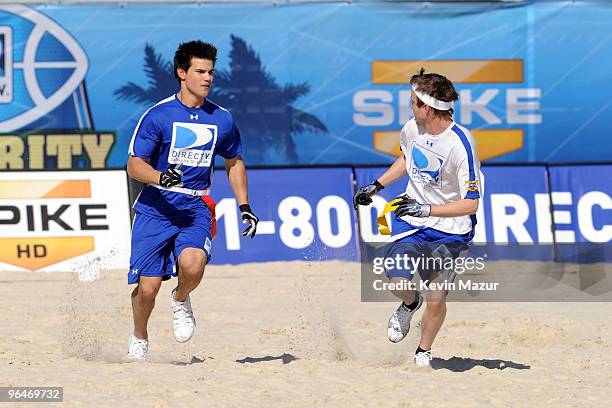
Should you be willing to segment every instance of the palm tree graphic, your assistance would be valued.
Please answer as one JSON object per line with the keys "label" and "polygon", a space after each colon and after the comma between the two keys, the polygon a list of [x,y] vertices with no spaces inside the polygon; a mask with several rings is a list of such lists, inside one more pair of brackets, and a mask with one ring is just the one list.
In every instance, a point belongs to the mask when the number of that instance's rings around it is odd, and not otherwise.
{"label": "palm tree graphic", "polygon": [[[329,130],[316,116],[293,107],[293,103],[311,91],[308,83],[279,85],[274,78],[262,65],[259,55],[241,38],[231,34],[230,71],[216,70],[214,86],[208,98],[231,111],[241,131],[246,158],[250,164],[275,164],[300,162],[293,136],[299,133],[325,133]],[[145,72],[148,82],[146,89],[131,81],[113,92],[118,99],[145,104],[153,104],[177,91],[177,83],[174,77],[172,63],[163,59],[148,43],[145,47]]]}

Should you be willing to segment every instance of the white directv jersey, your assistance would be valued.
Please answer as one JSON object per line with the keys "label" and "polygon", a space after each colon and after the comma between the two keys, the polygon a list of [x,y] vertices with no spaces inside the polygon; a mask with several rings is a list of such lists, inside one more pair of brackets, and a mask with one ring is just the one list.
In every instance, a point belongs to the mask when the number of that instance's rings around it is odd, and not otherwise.
{"label": "white directv jersey", "polygon": [[[482,175],[480,171],[480,164],[477,158],[474,138],[468,130],[454,122],[444,131],[437,135],[428,134],[425,128],[418,126],[414,118],[403,126],[400,137],[400,146],[405,156],[408,175],[408,183],[405,194],[424,204],[445,204],[465,198],[476,199],[481,198],[482,184]],[[419,218],[407,216],[400,219],[417,228],[427,227],[451,234],[465,234],[470,232],[475,224],[475,216],[466,215],[459,217],[435,217]]]}

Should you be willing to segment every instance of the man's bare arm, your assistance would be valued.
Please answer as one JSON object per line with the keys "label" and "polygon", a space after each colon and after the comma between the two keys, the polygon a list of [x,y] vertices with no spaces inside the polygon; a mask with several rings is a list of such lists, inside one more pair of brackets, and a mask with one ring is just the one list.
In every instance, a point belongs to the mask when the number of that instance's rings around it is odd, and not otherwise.
{"label": "man's bare arm", "polygon": [[225,166],[228,179],[239,205],[248,204],[248,182],[245,165],[242,157],[239,155],[231,159],[225,159]]}
{"label": "man's bare arm", "polygon": [[228,176],[229,181],[238,202],[243,222],[248,227],[242,233],[243,236],[248,236],[252,239],[255,235],[259,219],[254,213],[248,203],[248,183],[245,164],[241,156],[237,156],[234,158],[225,160],[226,171]]}
{"label": "man's bare arm", "polygon": [[377,179],[382,185],[386,187],[407,174],[405,157],[403,154],[397,158],[393,164]]}
{"label": "man's bare arm", "polygon": [[405,158],[403,155],[401,157],[397,158],[393,164],[377,179],[370,184],[362,187],[358,190],[353,199],[354,208],[357,209],[358,205],[369,205],[373,202],[371,197],[375,195],[386,186],[392,183],[407,174]]}
{"label": "man's bare arm", "polygon": [[127,172],[130,177],[144,183],[151,184],[159,184],[160,178],[160,172],[156,170],[150,165],[148,161],[140,157],[130,156],[127,163]]}

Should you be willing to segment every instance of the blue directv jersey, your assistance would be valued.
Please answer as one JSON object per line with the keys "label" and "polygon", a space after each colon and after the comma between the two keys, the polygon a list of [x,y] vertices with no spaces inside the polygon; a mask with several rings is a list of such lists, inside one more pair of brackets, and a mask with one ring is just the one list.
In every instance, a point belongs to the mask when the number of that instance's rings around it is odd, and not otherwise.
{"label": "blue directv jersey", "polygon": [[[194,190],[203,190],[209,188],[212,180],[213,166],[217,153],[228,160],[242,154],[240,134],[229,111],[207,100],[200,108],[191,108],[184,105],[175,94],[161,101],[145,112],[136,126],[129,149],[130,155],[148,160],[152,167],[161,172],[179,165],[183,175],[183,188]],[[193,213],[202,208],[203,204],[201,197],[156,188],[152,186],[146,186],[133,207],[138,212],[161,218],[175,218],[186,212]]]}

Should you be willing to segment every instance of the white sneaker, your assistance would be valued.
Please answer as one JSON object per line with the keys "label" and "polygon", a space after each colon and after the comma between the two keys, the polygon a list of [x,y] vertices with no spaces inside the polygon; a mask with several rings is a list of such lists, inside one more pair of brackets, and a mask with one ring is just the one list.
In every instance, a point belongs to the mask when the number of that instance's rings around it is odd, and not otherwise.
{"label": "white sneaker", "polygon": [[186,298],[184,302],[179,302],[174,299],[174,294],[177,289],[173,289],[171,296],[171,303],[173,315],[173,325],[175,338],[177,342],[182,343],[189,341],[192,337],[195,331],[196,323],[190,302],[189,294]]}
{"label": "white sneaker", "polygon": [[431,361],[432,359],[431,352],[430,350],[428,351],[420,352],[416,354],[414,358],[417,368],[424,368],[431,367]]}
{"label": "white sneaker", "polygon": [[128,359],[139,360],[145,360],[148,350],[148,340],[144,339],[140,339],[133,335],[130,335],[129,340],[128,352],[127,357]]}
{"label": "white sneaker", "polygon": [[423,302],[423,297],[420,293],[416,292],[418,297],[418,303],[415,309],[411,312],[402,302],[400,305],[390,318],[388,324],[388,338],[392,343],[397,343],[404,339],[409,332],[411,319],[414,314],[421,306]]}

